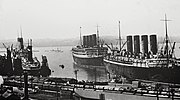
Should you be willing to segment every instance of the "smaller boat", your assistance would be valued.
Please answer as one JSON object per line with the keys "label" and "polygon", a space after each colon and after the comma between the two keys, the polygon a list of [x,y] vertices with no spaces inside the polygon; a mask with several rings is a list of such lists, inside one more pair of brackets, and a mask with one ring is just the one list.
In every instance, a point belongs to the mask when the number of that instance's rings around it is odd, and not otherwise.
{"label": "smaller boat", "polygon": [[61,49],[57,48],[58,49],[46,50],[44,51],[46,52],[58,52],[62,53],[63,51]]}
{"label": "smaller boat", "polygon": [[52,52],[64,52],[58,48],[56,49],[49,50]]}
{"label": "smaller boat", "polygon": [[41,76],[46,77],[50,75],[51,75],[51,70],[49,68],[48,64],[47,57],[42,55],[42,65],[40,62],[37,58],[38,57],[34,57],[34,59],[32,53],[33,53],[32,46],[32,42],[31,38],[29,42],[28,40],[28,45],[25,49],[23,44],[22,40],[23,41],[22,37],[17,39],[20,41],[18,41],[20,45],[20,48],[16,51],[15,49],[16,54],[14,58],[19,57],[20,57],[22,65],[22,70],[24,70],[28,71],[30,75],[37,76]]}

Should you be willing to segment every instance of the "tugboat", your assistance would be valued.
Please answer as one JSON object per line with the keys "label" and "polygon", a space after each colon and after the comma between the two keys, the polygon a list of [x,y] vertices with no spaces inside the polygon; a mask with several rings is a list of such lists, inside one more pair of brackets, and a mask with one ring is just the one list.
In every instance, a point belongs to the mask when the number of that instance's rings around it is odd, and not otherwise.
{"label": "tugboat", "polygon": [[[164,41],[160,50],[158,50],[157,45],[157,40],[156,35],[150,35],[150,51],[148,51],[148,35],[143,35],[141,36],[142,52],[140,52],[140,36],[135,34],[134,39],[134,52],[133,49],[133,36],[127,36],[127,43],[126,41],[127,46],[127,50],[122,47],[117,51],[111,51],[113,52],[104,58],[104,62],[108,71],[112,74],[112,73],[128,79],[129,80],[141,80],[168,83],[176,84],[180,84],[180,59],[176,59],[174,51],[176,42],[173,43],[173,45],[171,44],[168,36],[167,27],[167,19],[165,14],[165,19],[162,21],[165,21],[165,29],[166,29],[165,33],[165,37]],[[121,37],[120,40],[121,42]]]}
{"label": "tugboat", "polygon": [[88,65],[99,66],[103,65],[103,59],[104,57],[107,53],[108,48],[107,47],[103,47],[103,45],[100,45],[99,40],[99,35],[98,26],[97,29],[97,37],[96,39],[96,34],[89,35],[83,36],[83,43],[82,45],[81,38],[81,26],[80,28],[80,47],[79,45],[74,48],[72,48],[72,55],[75,63],[79,65]]}

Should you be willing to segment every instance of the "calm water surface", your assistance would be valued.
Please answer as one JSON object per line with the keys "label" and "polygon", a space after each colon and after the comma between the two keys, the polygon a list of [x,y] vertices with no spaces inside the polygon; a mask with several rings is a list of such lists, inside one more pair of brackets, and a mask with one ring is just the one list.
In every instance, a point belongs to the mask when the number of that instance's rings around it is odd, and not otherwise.
{"label": "calm water surface", "polygon": [[[43,61],[42,60],[41,56],[43,55],[47,56],[50,69],[53,71],[51,75],[51,77],[64,77],[75,78],[75,75],[74,70],[78,70],[77,75],[78,80],[84,80],[95,81],[95,77],[96,79],[96,81],[103,81],[107,80],[107,76],[106,71],[104,66],[101,66],[101,68],[97,68],[94,66],[85,66],[87,67],[75,65],[73,62],[72,54],[71,52],[72,46],[62,46],[60,47],[34,47],[33,50],[37,52],[35,52],[33,52],[34,55],[32,56],[36,56],[39,60],[39,61]],[[58,65],[64,65],[65,67],[63,69]],[[60,50],[63,52],[57,52],[53,50]],[[36,51],[40,51],[38,52]]]}

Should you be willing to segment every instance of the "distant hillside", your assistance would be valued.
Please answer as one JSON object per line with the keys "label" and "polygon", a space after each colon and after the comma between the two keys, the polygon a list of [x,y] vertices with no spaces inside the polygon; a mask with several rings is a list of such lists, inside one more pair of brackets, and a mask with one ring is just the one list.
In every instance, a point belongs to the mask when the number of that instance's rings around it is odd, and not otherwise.
{"label": "distant hillside", "polygon": [[[54,46],[75,46],[79,44],[79,38],[75,38],[71,39],[34,39],[33,42],[33,46],[37,47],[41,47]],[[100,37],[101,38],[99,39],[104,41],[104,43],[117,45],[118,43],[118,37],[112,36],[104,36]],[[14,46],[18,43],[16,43],[16,39],[11,39],[9,40],[0,40],[0,47],[4,47],[2,43],[7,44],[5,45],[10,46],[12,43]],[[179,42],[180,44],[180,37],[170,37],[172,43],[173,42]],[[160,36],[158,39],[158,42],[162,42],[163,40],[162,36],[161,38]],[[28,43],[27,40],[29,39],[24,39],[24,43],[26,44]],[[125,42],[126,37],[122,37],[123,41]]]}
{"label": "distant hillside", "polygon": [[62,39],[64,40],[58,39],[37,39],[39,40],[34,40],[33,43],[34,46],[39,47],[55,46],[72,46],[77,45],[79,41],[76,39]]}
{"label": "distant hillside", "polygon": [[[62,39],[64,40],[58,39],[36,39],[32,40],[33,42],[33,46],[36,47],[41,47],[56,46],[66,46],[64,45],[69,46],[77,45],[79,41],[76,39]],[[9,40],[0,40],[0,45],[1,49],[3,46],[4,48],[3,43],[7,46],[10,46],[12,43],[15,47],[16,44],[17,46],[17,44],[16,40],[11,40],[13,39]],[[28,39],[24,39],[24,44],[27,45],[28,41]]]}

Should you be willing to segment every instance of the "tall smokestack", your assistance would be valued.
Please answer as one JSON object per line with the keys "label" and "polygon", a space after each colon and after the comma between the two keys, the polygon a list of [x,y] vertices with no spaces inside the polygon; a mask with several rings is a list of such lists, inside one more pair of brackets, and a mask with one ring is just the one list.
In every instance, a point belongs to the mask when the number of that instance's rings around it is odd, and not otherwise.
{"label": "tall smokestack", "polygon": [[88,36],[90,37],[90,47],[93,47],[93,41],[94,43],[93,39],[93,35]]}
{"label": "tall smokestack", "polygon": [[147,35],[143,35],[141,36],[142,46],[142,52],[145,54],[149,53],[148,52],[148,36]]}
{"label": "tall smokestack", "polygon": [[87,36],[83,36],[83,46],[86,47],[87,47]]}
{"label": "tall smokestack", "polygon": [[127,36],[127,51],[131,53],[132,55],[133,51],[133,47],[132,40],[132,36]]}
{"label": "tall smokestack", "polygon": [[134,38],[134,52],[136,56],[139,52],[140,54],[140,44],[139,35],[135,35]]}
{"label": "tall smokestack", "polygon": [[31,62],[33,62],[33,58],[32,49],[32,39],[30,39],[30,45],[28,45],[28,60]]}
{"label": "tall smokestack", "polygon": [[19,49],[24,49],[23,40],[23,38],[21,37],[19,38],[18,36],[17,40],[19,45]]}
{"label": "tall smokestack", "polygon": [[93,46],[96,46],[97,45],[96,34],[94,34],[92,35],[93,39]]}
{"label": "tall smokestack", "polygon": [[156,35],[150,35],[150,49],[154,55],[155,54],[157,53],[157,39]]}
{"label": "tall smokestack", "polygon": [[90,47],[91,46],[90,35],[88,35],[87,38],[87,46]]}

